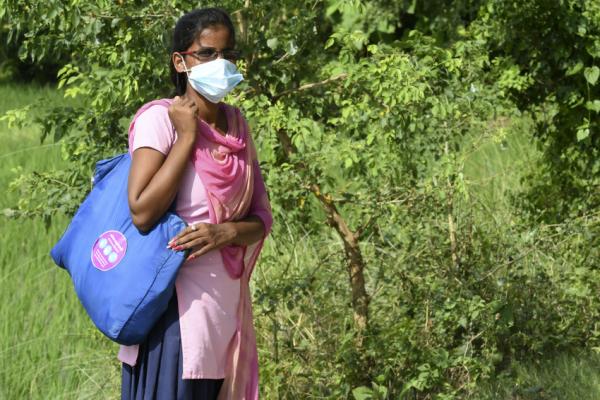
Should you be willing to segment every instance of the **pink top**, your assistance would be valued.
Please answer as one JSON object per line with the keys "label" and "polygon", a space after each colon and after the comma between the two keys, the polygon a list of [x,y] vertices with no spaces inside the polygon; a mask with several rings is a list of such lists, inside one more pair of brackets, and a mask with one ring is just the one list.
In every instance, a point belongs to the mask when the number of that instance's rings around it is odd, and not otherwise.
{"label": "pink top", "polygon": [[[183,361],[183,379],[223,379],[225,375],[228,346],[236,330],[237,322],[236,314],[240,297],[240,280],[231,278],[225,269],[222,257],[217,249],[198,258],[184,262],[176,279],[176,289],[179,308]],[[178,135],[169,118],[166,106],[154,105],[141,113],[135,122],[135,134],[131,151],[141,147],[154,148],[167,156]],[[176,212],[189,224],[203,222],[210,222],[206,192],[191,160],[189,159],[176,200]],[[118,359],[130,365],[135,365],[138,353],[138,346],[121,346]],[[249,258],[255,246],[249,246],[245,259]],[[232,126],[228,120],[228,127]]]}

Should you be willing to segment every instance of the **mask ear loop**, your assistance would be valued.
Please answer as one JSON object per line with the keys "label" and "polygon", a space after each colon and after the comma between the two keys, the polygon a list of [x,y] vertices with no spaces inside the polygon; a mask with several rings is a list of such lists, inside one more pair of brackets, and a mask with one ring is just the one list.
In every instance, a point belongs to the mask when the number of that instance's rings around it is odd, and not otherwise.
{"label": "mask ear loop", "polygon": [[184,59],[183,55],[179,54],[181,55],[183,64],[184,64],[186,75],[188,75],[189,78],[189,71],[190,73],[189,69],[188,69]]}
{"label": "mask ear loop", "polygon": [[[180,80],[181,76],[180,73],[178,73],[176,81],[177,85],[177,92],[183,94],[186,92],[182,92],[180,86]],[[185,62],[184,57],[182,54],[178,53],[179,57],[180,56],[185,68],[185,72],[189,80],[189,72],[187,66]]]}

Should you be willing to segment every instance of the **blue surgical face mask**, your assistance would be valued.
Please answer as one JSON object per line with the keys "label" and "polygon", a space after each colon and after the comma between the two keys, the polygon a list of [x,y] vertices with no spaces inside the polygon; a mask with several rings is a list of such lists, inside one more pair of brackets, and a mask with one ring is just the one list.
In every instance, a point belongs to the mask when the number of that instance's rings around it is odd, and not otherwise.
{"label": "blue surgical face mask", "polygon": [[212,61],[196,65],[188,70],[184,60],[184,64],[191,87],[212,103],[217,103],[223,99],[233,88],[243,80],[243,76],[237,69],[236,65],[230,61],[222,58],[219,58]]}

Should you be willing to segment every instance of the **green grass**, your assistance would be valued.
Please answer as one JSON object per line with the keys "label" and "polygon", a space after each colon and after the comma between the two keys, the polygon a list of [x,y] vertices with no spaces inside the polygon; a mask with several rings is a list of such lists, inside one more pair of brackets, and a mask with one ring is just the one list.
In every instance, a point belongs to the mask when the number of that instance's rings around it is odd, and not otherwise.
{"label": "green grass", "polygon": [[530,131],[533,127],[531,122],[524,118],[512,127],[503,138],[485,137],[472,137],[467,139],[472,146],[466,146],[468,154],[464,163],[464,173],[468,193],[499,223],[508,221],[511,217],[510,212],[515,209],[511,204],[510,194],[522,189],[522,179],[532,168],[541,156],[534,143]]}
{"label": "green grass", "polygon": [[[542,155],[531,141],[531,136],[527,130],[532,128],[531,124],[524,118],[520,125],[515,127],[500,141],[490,138],[471,141],[476,144],[464,163],[464,173],[468,194],[476,199],[485,213],[478,217],[492,219],[496,226],[513,223],[515,209],[510,196],[523,188],[522,179]],[[600,400],[600,354],[588,353],[562,353],[544,358],[514,363],[507,371],[502,371],[499,377],[481,384],[472,399],[485,400]]]}
{"label": "green grass", "polygon": [[[119,366],[116,356],[117,347],[96,331],[77,300],[67,273],[54,265],[48,252],[62,233],[69,219],[58,217],[47,232],[41,220],[12,220],[1,216],[0,235],[2,241],[0,257],[0,349],[0,399],[95,399],[118,398]],[[60,155],[60,147],[49,143],[40,145],[38,128],[9,129],[5,122],[0,122],[0,185],[3,195],[0,200],[0,210],[14,205],[18,198],[18,192],[8,190],[8,183],[21,173],[36,170],[41,171],[64,166],[65,162]],[[62,102],[60,94],[52,87],[4,85],[0,87],[0,113],[28,104],[33,99],[42,97],[53,103]]]}
{"label": "green grass", "polygon": [[561,354],[546,359],[513,365],[509,375],[485,384],[481,386],[477,398],[483,400],[595,400],[600,399],[600,354]]}

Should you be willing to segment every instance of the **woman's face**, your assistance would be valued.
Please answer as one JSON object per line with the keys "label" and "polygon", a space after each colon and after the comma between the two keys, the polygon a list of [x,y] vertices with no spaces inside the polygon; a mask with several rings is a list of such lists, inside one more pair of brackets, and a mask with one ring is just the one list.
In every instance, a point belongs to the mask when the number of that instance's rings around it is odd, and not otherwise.
{"label": "woman's face", "polygon": [[224,53],[234,50],[234,44],[228,28],[222,25],[214,25],[206,28],[201,31],[192,44],[186,51],[196,53],[182,55],[176,52],[172,56],[172,60],[178,73],[185,72],[186,66],[188,70],[196,65],[208,62],[217,57],[224,57]]}

